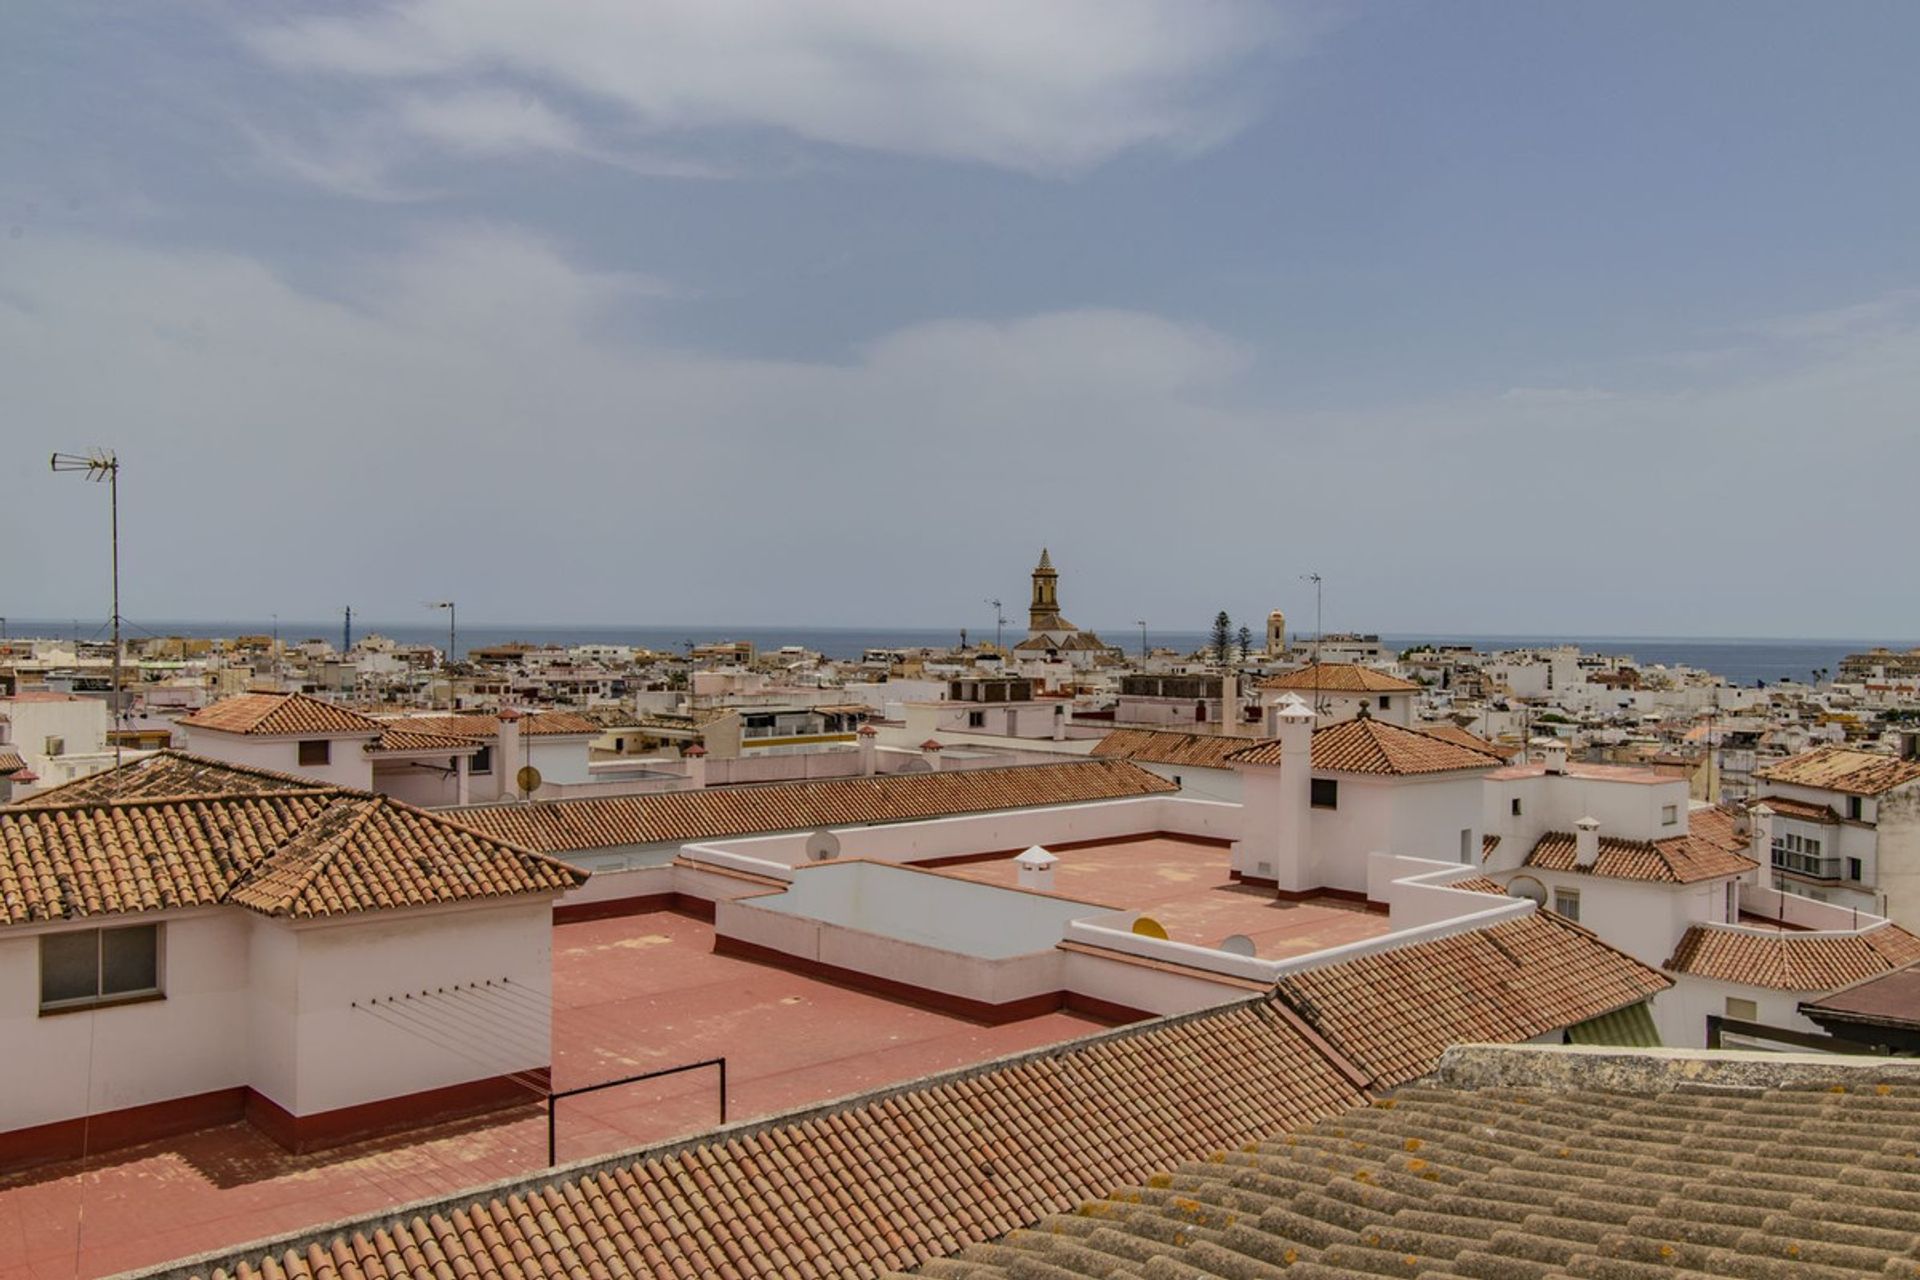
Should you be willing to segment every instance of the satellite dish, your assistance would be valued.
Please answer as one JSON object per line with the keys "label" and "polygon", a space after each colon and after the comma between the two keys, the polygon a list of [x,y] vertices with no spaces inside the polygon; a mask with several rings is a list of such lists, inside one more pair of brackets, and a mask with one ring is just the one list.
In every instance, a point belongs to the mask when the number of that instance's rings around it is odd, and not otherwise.
{"label": "satellite dish", "polygon": [[814,832],[808,837],[805,847],[807,859],[814,862],[822,862],[834,859],[840,854],[841,846],[837,837],[830,831],[822,829]]}
{"label": "satellite dish", "polygon": [[1149,916],[1142,915],[1135,920],[1131,928],[1131,932],[1137,935],[1163,940],[1168,940],[1169,936],[1164,927],[1157,921]]}
{"label": "satellite dish", "polygon": [[1543,883],[1533,877],[1523,875],[1514,877],[1507,885],[1506,891],[1509,896],[1531,900],[1538,906],[1545,907],[1547,900],[1547,890]]}
{"label": "satellite dish", "polygon": [[516,787],[524,793],[529,794],[539,789],[543,780],[540,772],[535,766],[527,765],[519,769],[515,776]]}
{"label": "satellite dish", "polygon": [[1243,934],[1233,934],[1219,942],[1217,949],[1232,955],[1250,958],[1256,957],[1256,947],[1252,939]]}

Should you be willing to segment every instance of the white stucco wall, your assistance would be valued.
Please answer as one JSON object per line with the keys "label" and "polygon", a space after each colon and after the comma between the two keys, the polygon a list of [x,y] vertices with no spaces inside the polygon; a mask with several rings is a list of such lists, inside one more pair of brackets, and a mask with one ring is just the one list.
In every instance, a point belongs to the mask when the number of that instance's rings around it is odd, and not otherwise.
{"label": "white stucco wall", "polygon": [[307,777],[316,782],[363,790],[372,790],[373,760],[364,751],[364,744],[375,739],[377,735],[330,738],[329,764],[322,766],[304,766],[299,763],[298,746],[303,738],[242,735],[184,726],[189,752],[241,765]]}
{"label": "white stucco wall", "polygon": [[1798,1012],[1799,1002],[1814,998],[1816,993],[1782,991],[1703,979],[1685,975],[1672,975],[1677,985],[1653,998],[1652,1007],[1655,1023],[1663,1045],[1681,1048],[1699,1048],[1705,1045],[1705,1019],[1710,1014],[1727,1016],[1726,1000],[1730,997],[1752,1000],[1757,1008],[1756,1020],[1761,1024],[1823,1035],[1825,1030]]}
{"label": "white stucco wall", "polygon": [[392,1021],[354,1009],[352,1003],[505,977],[537,1004],[551,1003],[551,899],[537,896],[426,912],[384,912],[290,926],[268,921],[297,935],[297,987],[293,1015],[296,1048],[290,1097],[260,1090],[298,1116],[548,1065],[551,1060],[550,1022],[527,1015],[525,1004],[484,996],[468,997],[463,1008],[443,997],[426,1008],[390,1014]]}
{"label": "white stucco wall", "polygon": [[248,941],[246,920],[231,908],[119,918],[98,923],[161,923],[163,1000],[99,1009],[39,1015],[39,935],[77,927],[15,928],[0,934],[0,1132],[238,1086],[248,1078]]}

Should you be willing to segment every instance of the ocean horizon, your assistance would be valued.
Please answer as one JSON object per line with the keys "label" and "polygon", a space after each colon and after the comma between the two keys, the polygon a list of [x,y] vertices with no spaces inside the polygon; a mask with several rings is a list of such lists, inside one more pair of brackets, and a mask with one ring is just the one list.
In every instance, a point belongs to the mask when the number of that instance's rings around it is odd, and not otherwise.
{"label": "ocean horizon", "polygon": [[[1835,671],[1844,655],[1881,647],[1904,650],[1920,641],[1867,639],[1592,635],[1565,633],[1493,634],[1380,632],[1382,646],[1395,652],[1423,644],[1465,644],[1483,652],[1567,644],[1648,665],[1682,665],[1709,671],[1737,685],[1811,679],[1816,671]],[[927,628],[609,624],[498,624],[479,622],[459,627],[458,652],[516,641],[537,645],[624,644],[675,652],[690,644],[744,640],[765,651],[795,644],[835,659],[856,658],[868,648],[946,647],[960,643],[962,628]],[[124,625],[128,638],[163,636],[210,637],[272,633],[276,624],[270,620],[128,620]],[[443,621],[355,620],[354,638],[378,633],[400,642],[445,645],[448,633]],[[104,621],[23,619],[8,621],[6,634],[15,638],[104,638],[108,629]],[[280,620],[277,631],[288,644],[321,637],[339,645],[342,622]],[[1205,631],[1147,628],[1148,646],[1193,652],[1207,642]],[[1138,628],[1093,628],[1108,641],[1136,653],[1142,637]],[[993,628],[966,627],[968,643],[992,641]],[[1003,634],[1009,642],[1021,637],[1025,629],[1009,624]]]}

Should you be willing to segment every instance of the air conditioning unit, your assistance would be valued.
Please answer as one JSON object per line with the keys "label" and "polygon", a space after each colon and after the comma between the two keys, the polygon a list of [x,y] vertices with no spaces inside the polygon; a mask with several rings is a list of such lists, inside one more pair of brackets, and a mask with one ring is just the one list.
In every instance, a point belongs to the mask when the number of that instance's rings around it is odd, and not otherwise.
{"label": "air conditioning unit", "polygon": [[44,747],[43,754],[49,757],[64,755],[64,738],[59,736],[47,736],[44,741]]}

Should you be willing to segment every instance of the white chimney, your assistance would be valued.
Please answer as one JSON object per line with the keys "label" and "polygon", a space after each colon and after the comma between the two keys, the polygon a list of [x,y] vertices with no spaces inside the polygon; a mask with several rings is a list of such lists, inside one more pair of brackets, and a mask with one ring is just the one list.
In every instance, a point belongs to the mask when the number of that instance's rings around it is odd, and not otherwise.
{"label": "white chimney", "polygon": [[930,738],[921,744],[920,749],[923,758],[928,764],[930,771],[938,773],[941,769],[940,753],[943,745],[936,740]]}
{"label": "white chimney", "polygon": [[689,789],[696,790],[703,789],[707,784],[707,748],[696,742],[687,747],[683,754],[686,765],[686,775],[689,781]]}
{"label": "white chimney", "polygon": [[503,709],[498,713],[497,758],[493,763],[493,776],[498,798],[506,798],[517,792],[516,779],[518,771],[528,763],[520,748],[522,713],[511,709]]}
{"label": "white chimney", "polygon": [[877,757],[876,741],[878,731],[871,725],[862,724],[857,731],[858,751],[861,776],[873,776],[876,771]]}
{"label": "white chimney", "polygon": [[1222,676],[1221,691],[1221,725],[1220,732],[1225,735],[1237,735],[1242,732],[1239,711],[1239,690],[1237,677],[1231,673]]}
{"label": "white chimney", "polygon": [[1051,893],[1054,886],[1054,869],[1059,859],[1041,846],[1033,846],[1015,858],[1018,888]]}
{"label": "white chimney", "polygon": [[1577,866],[1584,869],[1590,869],[1596,864],[1599,854],[1599,835],[1600,823],[1590,815],[1576,821],[1575,850],[1575,861]]}
{"label": "white chimney", "polygon": [[1316,717],[1313,708],[1291,693],[1276,706],[1273,716],[1281,750],[1279,837],[1276,879],[1282,889],[1316,888],[1311,852],[1311,751]]}
{"label": "white chimney", "polygon": [[1532,745],[1538,757],[1543,763],[1548,774],[1562,775],[1566,773],[1568,761],[1568,747],[1564,741],[1553,737],[1540,737],[1532,740]]}

